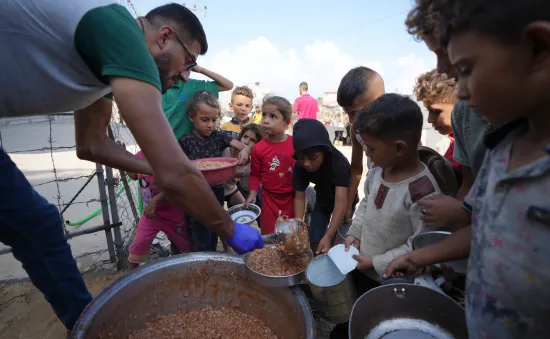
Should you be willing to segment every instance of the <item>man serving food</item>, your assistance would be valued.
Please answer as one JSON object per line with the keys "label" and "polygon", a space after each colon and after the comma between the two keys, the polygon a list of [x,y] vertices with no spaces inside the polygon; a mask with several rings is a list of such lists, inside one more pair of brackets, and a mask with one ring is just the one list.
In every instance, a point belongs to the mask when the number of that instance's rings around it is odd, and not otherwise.
{"label": "man serving food", "polygon": [[[181,150],[162,111],[161,94],[181,79],[186,82],[198,56],[206,53],[208,46],[203,28],[196,16],[182,5],[171,4],[155,8],[145,16],[136,19],[124,8],[114,1],[102,0],[75,1],[45,0],[5,1],[0,4],[0,40],[5,48],[0,49],[0,118],[74,111],[77,157],[133,173],[154,174],[158,184],[172,203],[213,230],[240,254],[264,246],[259,233],[249,226],[233,222],[217,201],[199,170],[192,164]],[[65,326],[71,330],[81,312],[91,299],[79,272],[64,234],[58,209],[37,193],[4,150],[0,148],[0,241],[12,247],[15,258],[21,261],[31,280],[41,291]],[[110,120],[113,95],[116,99],[122,117],[138,143],[148,162],[127,152],[107,137],[106,128]],[[201,204],[196,204],[196,197],[202,197]]]}

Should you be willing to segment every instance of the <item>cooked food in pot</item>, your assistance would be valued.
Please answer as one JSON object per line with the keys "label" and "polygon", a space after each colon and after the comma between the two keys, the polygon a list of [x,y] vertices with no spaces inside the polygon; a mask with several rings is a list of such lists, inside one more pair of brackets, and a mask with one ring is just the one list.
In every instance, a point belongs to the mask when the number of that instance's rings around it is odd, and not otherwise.
{"label": "cooked food in pot", "polygon": [[296,274],[305,270],[310,260],[307,253],[297,256],[291,256],[285,255],[284,248],[279,246],[277,247],[266,247],[253,251],[248,258],[247,263],[249,268],[258,273],[270,276],[287,276]]}
{"label": "cooked food in pot", "polygon": [[145,328],[130,335],[128,339],[149,339],[153,338],[176,339],[250,339],[279,339],[276,335],[260,320],[242,312],[236,308],[225,308],[223,307],[213,308],[209,306],[204,308],[187,310],[180,312],[160,317],[148,324]]}

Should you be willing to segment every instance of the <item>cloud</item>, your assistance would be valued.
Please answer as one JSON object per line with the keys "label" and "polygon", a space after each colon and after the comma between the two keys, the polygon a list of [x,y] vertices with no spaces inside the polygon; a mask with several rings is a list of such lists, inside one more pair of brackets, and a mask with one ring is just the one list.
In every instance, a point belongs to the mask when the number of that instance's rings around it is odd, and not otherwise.
{"label": "cloud", "polygon": [[435,61],[428,61],[418,57],[414,54],[409,54],[411,55],[404,56],[397,59],[397,68],[400,70],[399,75],[395,82],[395,88],[387,88],[388,91],[394,91],[396,87],[400,93],[412,94],[415,80],[420,74],[429,70],[435,67]]}
{"label": "cloud", "polygon": [[[397,69],[384,69],[391,64],[375,59],[371,60],[351,55],[342,50],[337,44],[331,41],[321,40],[308,44],[299,49],[282,49],[271,42],[263,35],[234,48],[221,51],[215,54],[203,57],[200,61],[202,65],[230,79],[236,84],[260,82],[261,86],[268,89],[272,92],[286,97],[291,100],[298,96],[298,86],[301,81],[308,81],[311,93],[315,96],[322,96],[325,91],[337,89],[340,81],[347,71],[354,67],[361,66],[369,67],[381,73],[385,78],[386,83],[387,89],[393,91],[395,87],[411,90],[415,77],[421,72],[427,69],[424,61],[413,55],[406,56],[397,60]],[[224,93],[220,98],[223,104],[229,101],[228,94]],[[396,70],[399,77],[391,76]],[[388,74],[391,78],[386,78],[386,70]]]}

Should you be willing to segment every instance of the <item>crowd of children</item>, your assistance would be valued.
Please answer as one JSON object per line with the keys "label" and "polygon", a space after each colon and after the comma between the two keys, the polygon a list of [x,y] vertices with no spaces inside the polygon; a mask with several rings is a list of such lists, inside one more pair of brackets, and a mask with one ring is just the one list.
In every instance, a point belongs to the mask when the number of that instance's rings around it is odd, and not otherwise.
{"label": "crowd of children", "polygon": [[[550,140],[546,89],[550,83],[550,6],[547,1],[417,0],[406,21],[409,32],[424,42],[438,56],[438,69],[419,75],[414,90],[417,101],[422,102],[429,112],[428,122],[449,141],[440,143],[439,151],[455,169],[460,187],[455,196],[443,195],[433,170],[423,163],[418,153],[424,117],[417,103],[405,96],[384,93],[384,82],[379,74],[365,67],[354,68],[344,76],[338,89],[338,102],[350,118],[353,147],[351,163],[332,144],[322,123],[313,119],[301,119],[293,125],[292,135],[287,134],[295,110],[289,101],[280,96],[267,96],[251,117],[253,94],[248,87],[237,87],[232,93],[230,106],[235,118],[218,128],[220,109],[216,98],[208,91],[199,91],[187,105],[187,114],[195,129],[179,138],[182,148],[189,158],[235,157],[240,161],[235,177],[224,185],[212,187],[221,204],[260,204],[262,209],[258,223],[263,234],[273,233],[278,216],[303,218],[306,211],[306,189],[314,183],[316,196],[309,225],[311,248],[317,254],[326,253],[333,245],[334,238],[341,225],[352,222],[345,240],[345,247],[356,246],[359,250],[357,270],[351,273],[360,294],[377,285],[382,277],[398,276],[404,271],[413,273],[424,266],[470,256],[466,290],[466,314],[471,338],[543,337],[549,333],[550,306],[550,273],[544,269],[550,254],[547,244],[550,240]],[[195,220],[174,209],[156,188],[152,177],[137,175],[141,185],[153,194],[140,222],[129,260],[134,266],[144,261],[156,232],[161,231],[182,251],[216,251],[218,237]],[[452,236],[433,246],[413,251],[412,240],[429,227],[447,227],[454,232]],[[363,174],[364,154],[374,163],[365,180],[364,197],[359,204],[357,189]],[[331,338],[346,337],[347,325],[335,327]]]}

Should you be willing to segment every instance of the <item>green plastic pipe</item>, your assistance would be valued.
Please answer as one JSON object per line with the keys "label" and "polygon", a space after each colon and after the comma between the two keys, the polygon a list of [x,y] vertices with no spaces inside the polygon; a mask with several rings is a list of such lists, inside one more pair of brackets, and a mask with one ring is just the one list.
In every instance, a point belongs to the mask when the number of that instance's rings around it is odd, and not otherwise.
{"label": "green plastic pipe", "polygon": [[[66,220],[65,223],[69,226],[75,227],[80,226],[92,219],[98,215],[102,212],[102,208],[99,208],[87,216],[77,221],[73,222]],[[138,197],[138,202],[140,214],[141,215],[143,208],[143,203],[141,198],[141,194],[139,194]],[[116,194],[117,199],[124,190],[124,186],[122,186]],[[108,200],[106,204],[110,205],[110,200]],[[132,179],[128,178],[128,182],[132,181],[130,180]]]}

